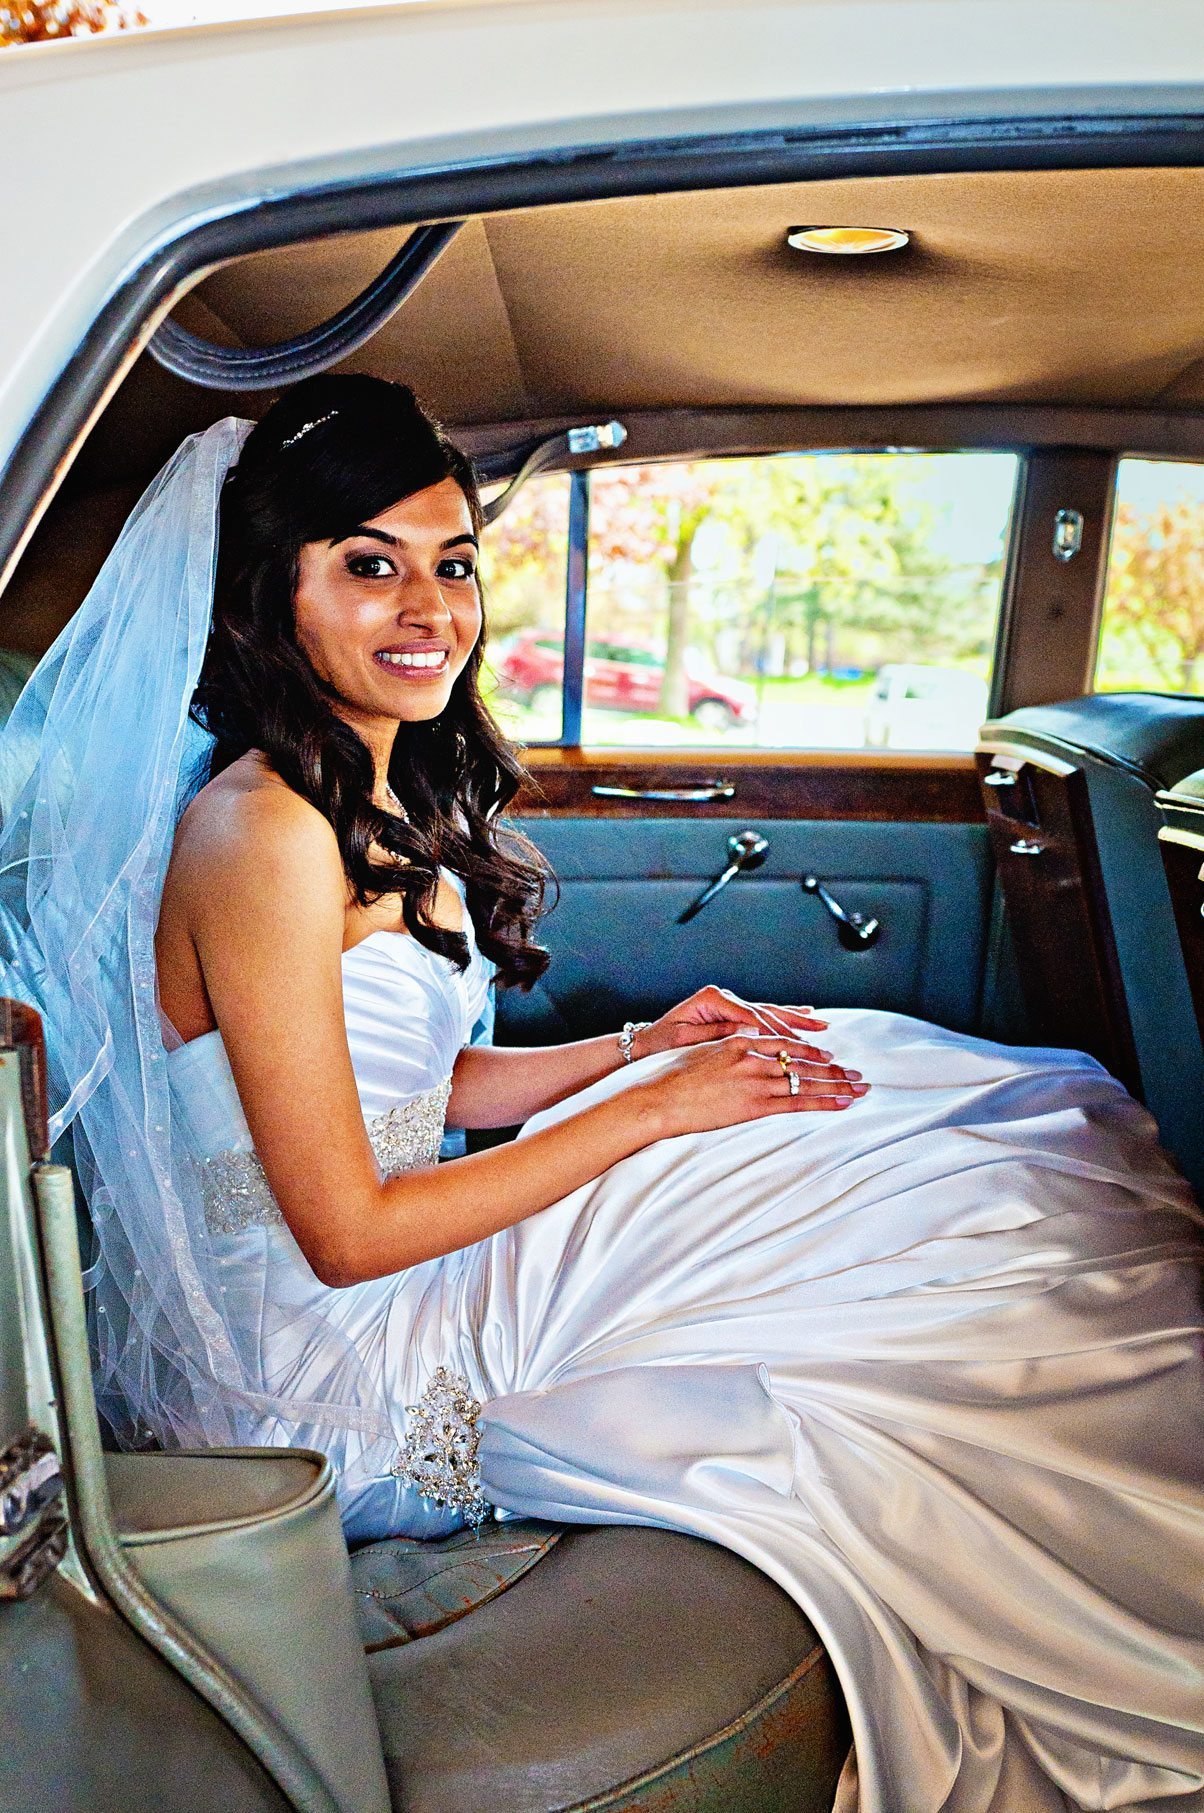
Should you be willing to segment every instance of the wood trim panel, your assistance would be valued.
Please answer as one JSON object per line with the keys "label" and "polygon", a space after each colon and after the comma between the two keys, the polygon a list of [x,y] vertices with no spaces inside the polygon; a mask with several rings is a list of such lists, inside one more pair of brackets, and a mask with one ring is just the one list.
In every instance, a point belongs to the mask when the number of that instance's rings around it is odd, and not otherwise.
{"label": "wood trim panel", "polygon": [[[972,756],[849,752],[586,750],[571,748],[540,748],[527,751],[528,780],[510,810],[516,815],[630,818],[666,817],[787,819],[892,822],[979,823],[985,817]],[[595,785],[667,790],[720,781],[734,786],[734,795],[712,801],[695,802],[599,797],[592,792]]]}
{"label": "wood trim panel", "polygon": [[[1095,659],[1101,599],[1106,576],[1117,460],[1110,452],[1071,448],[1042,450],[1029,456],[1023,476],[1018,524],[1013,524],[1010,566],[996,656],[991,716],[999,717],[1015,709],[1077,697],[1089,690]],[[1068,561],[1059,561],[1053,551],[1055,516],[1060,509],[1077,509],[1083,516],[1083,547]]]}
{"label": "wood trim panel", "polygon": [[1204,822],[1197,838],[1165,830],[1160,833],[1160,847],[1172,901],[1182,954],[1198,1024],[1204,1037]]}
{"label": "wood trim panel", "polygon": [[[1107,897],[1102,876],[1086,780],[1081,769],[1055,759],[1029,756],[1019,764],[983,751],[978,758],[993,849],[1014,939],[1021,984],[1036,1042],[1090,1052],[1141,1099],[1141,1079]],[[1011,776],[1009,784],[1001,788],[986,777]]]}
{"label": "wood trim panel", "polygon": [[34,1009],[25,1004],[7,997],[0,997],[0,1049],[18,1053],[22,1098],[27,1136],[31,1157],[35,1160],[45,1159],[49,1152],[49,1137],[46,1056],[41,1019]]}
{"label": "wood trim panel", "polygon": [[[1204,412],[1197,403],[1169,409],[963,402],[959,403],[801,406],[687,407],[650,410],[599,408],[589,419],[618,414],[629,434],[614,464],[750,455],[774,451],[879,450],[884,448],[1026,450],[1040,447],[1098,449],[1106,453],[1204,459]],[[476,457],[496,459],[498,470],[517,470],[515,451],[582,423],[588,413],[580,410],[572,414],[455,428],[455,439]],[[596,453],[564,460],[565,468],[606,464]]]}

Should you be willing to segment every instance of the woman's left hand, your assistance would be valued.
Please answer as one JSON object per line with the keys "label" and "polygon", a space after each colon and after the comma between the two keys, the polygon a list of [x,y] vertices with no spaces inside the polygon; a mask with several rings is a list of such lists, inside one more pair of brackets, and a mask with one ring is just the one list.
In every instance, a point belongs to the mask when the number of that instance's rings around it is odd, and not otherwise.
{"label": "woman's left hand", "polygon": [[815,1016],[812,1008],[748,1002],[727,990],[711,984],[687,998],[634,1036],[632,1054],[635,1059],[656,1052],[728,1037],[738,1033],[775,1034],[794,1039],[807,1032],[826,1030],[827,1022]]}

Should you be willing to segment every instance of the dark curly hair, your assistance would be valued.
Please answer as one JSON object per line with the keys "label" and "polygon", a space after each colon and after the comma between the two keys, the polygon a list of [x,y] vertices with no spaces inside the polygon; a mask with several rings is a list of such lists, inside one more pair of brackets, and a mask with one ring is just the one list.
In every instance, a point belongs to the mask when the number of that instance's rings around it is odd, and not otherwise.
{"label": "dark curly hair", "polygon": [[295,639],[294,601],[302,543],[342,537],[402,499],[451,477],[460,485],[478,531],[482,514],[472,465],[402,385],[362,374],[308,379],[277,400],[249,436],[223,491],[212,633],[191,707],[193,718],[214,737],[210,778],[249,750],[260,750],[283,781],[322,813],[334,829],[352,896],[361,904],[399,892],[405,927],[420,943],[465,968],[469,958],[464,935],[439,928],[431,918],[442,865],[462,878],[479,947],[497,965],[499,981],[530,987],[547,966],[548,954],[531,939],[549,875],[538,852],[512,828],[500,828],[497,815],[513,798],[522,776],[521,766],[482,702],[478,685],[482,638],[454,683],[447,707],[433,720],[401,723],[391,753],[389,779],[405,815],[382,811],[373,801],[374,771],[369,748],[338,715],[336,695],[318,676]]}

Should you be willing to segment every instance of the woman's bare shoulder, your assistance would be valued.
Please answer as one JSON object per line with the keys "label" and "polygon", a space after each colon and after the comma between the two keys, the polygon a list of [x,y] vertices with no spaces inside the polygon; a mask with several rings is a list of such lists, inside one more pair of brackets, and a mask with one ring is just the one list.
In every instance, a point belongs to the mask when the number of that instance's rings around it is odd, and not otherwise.
{"label": "woman's bare shoulder", "polygon": [[172,865],[180,882],[202,873],[209,889],[217,882],[236,883],[250,871],[277,886],[303,878],[308,889],[327,884],[343,891],[343,868],[335,833],[327,818],[280,779],[258,752],[248,752],[207,783],[188,804],[177,829]]}

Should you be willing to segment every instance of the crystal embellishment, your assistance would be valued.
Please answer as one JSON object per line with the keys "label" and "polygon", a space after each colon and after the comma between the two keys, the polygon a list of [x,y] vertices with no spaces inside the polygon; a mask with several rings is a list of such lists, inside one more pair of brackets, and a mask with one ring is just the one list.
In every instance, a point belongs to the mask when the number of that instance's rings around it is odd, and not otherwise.
{"label": "crystal embellishment", "polygon": [[401,1452],[390,1472],[415,1488],[424,1498],[462,1510],[468,1523],[476,1527],[488,1518],[491,1508],[481,1492],[478,1457],[480,1441],[479,1420],[481,1405],[471,1394],[467,1379],[441,1366],[436,1369],[417,1403],[406,1408],[406,1436]]}
{"label": "crystal embellishment", "polygon": [[[201,1187],[209,1230],[217,1234],[239,1234],[252,1227],[282,1227],[286,1224],[256,1153],[230,1149],[205,1159],[201,1166]],[[451,1089],[450,1079],[367,1122],[367,1132],[383,1178],[437,1162]]]}

